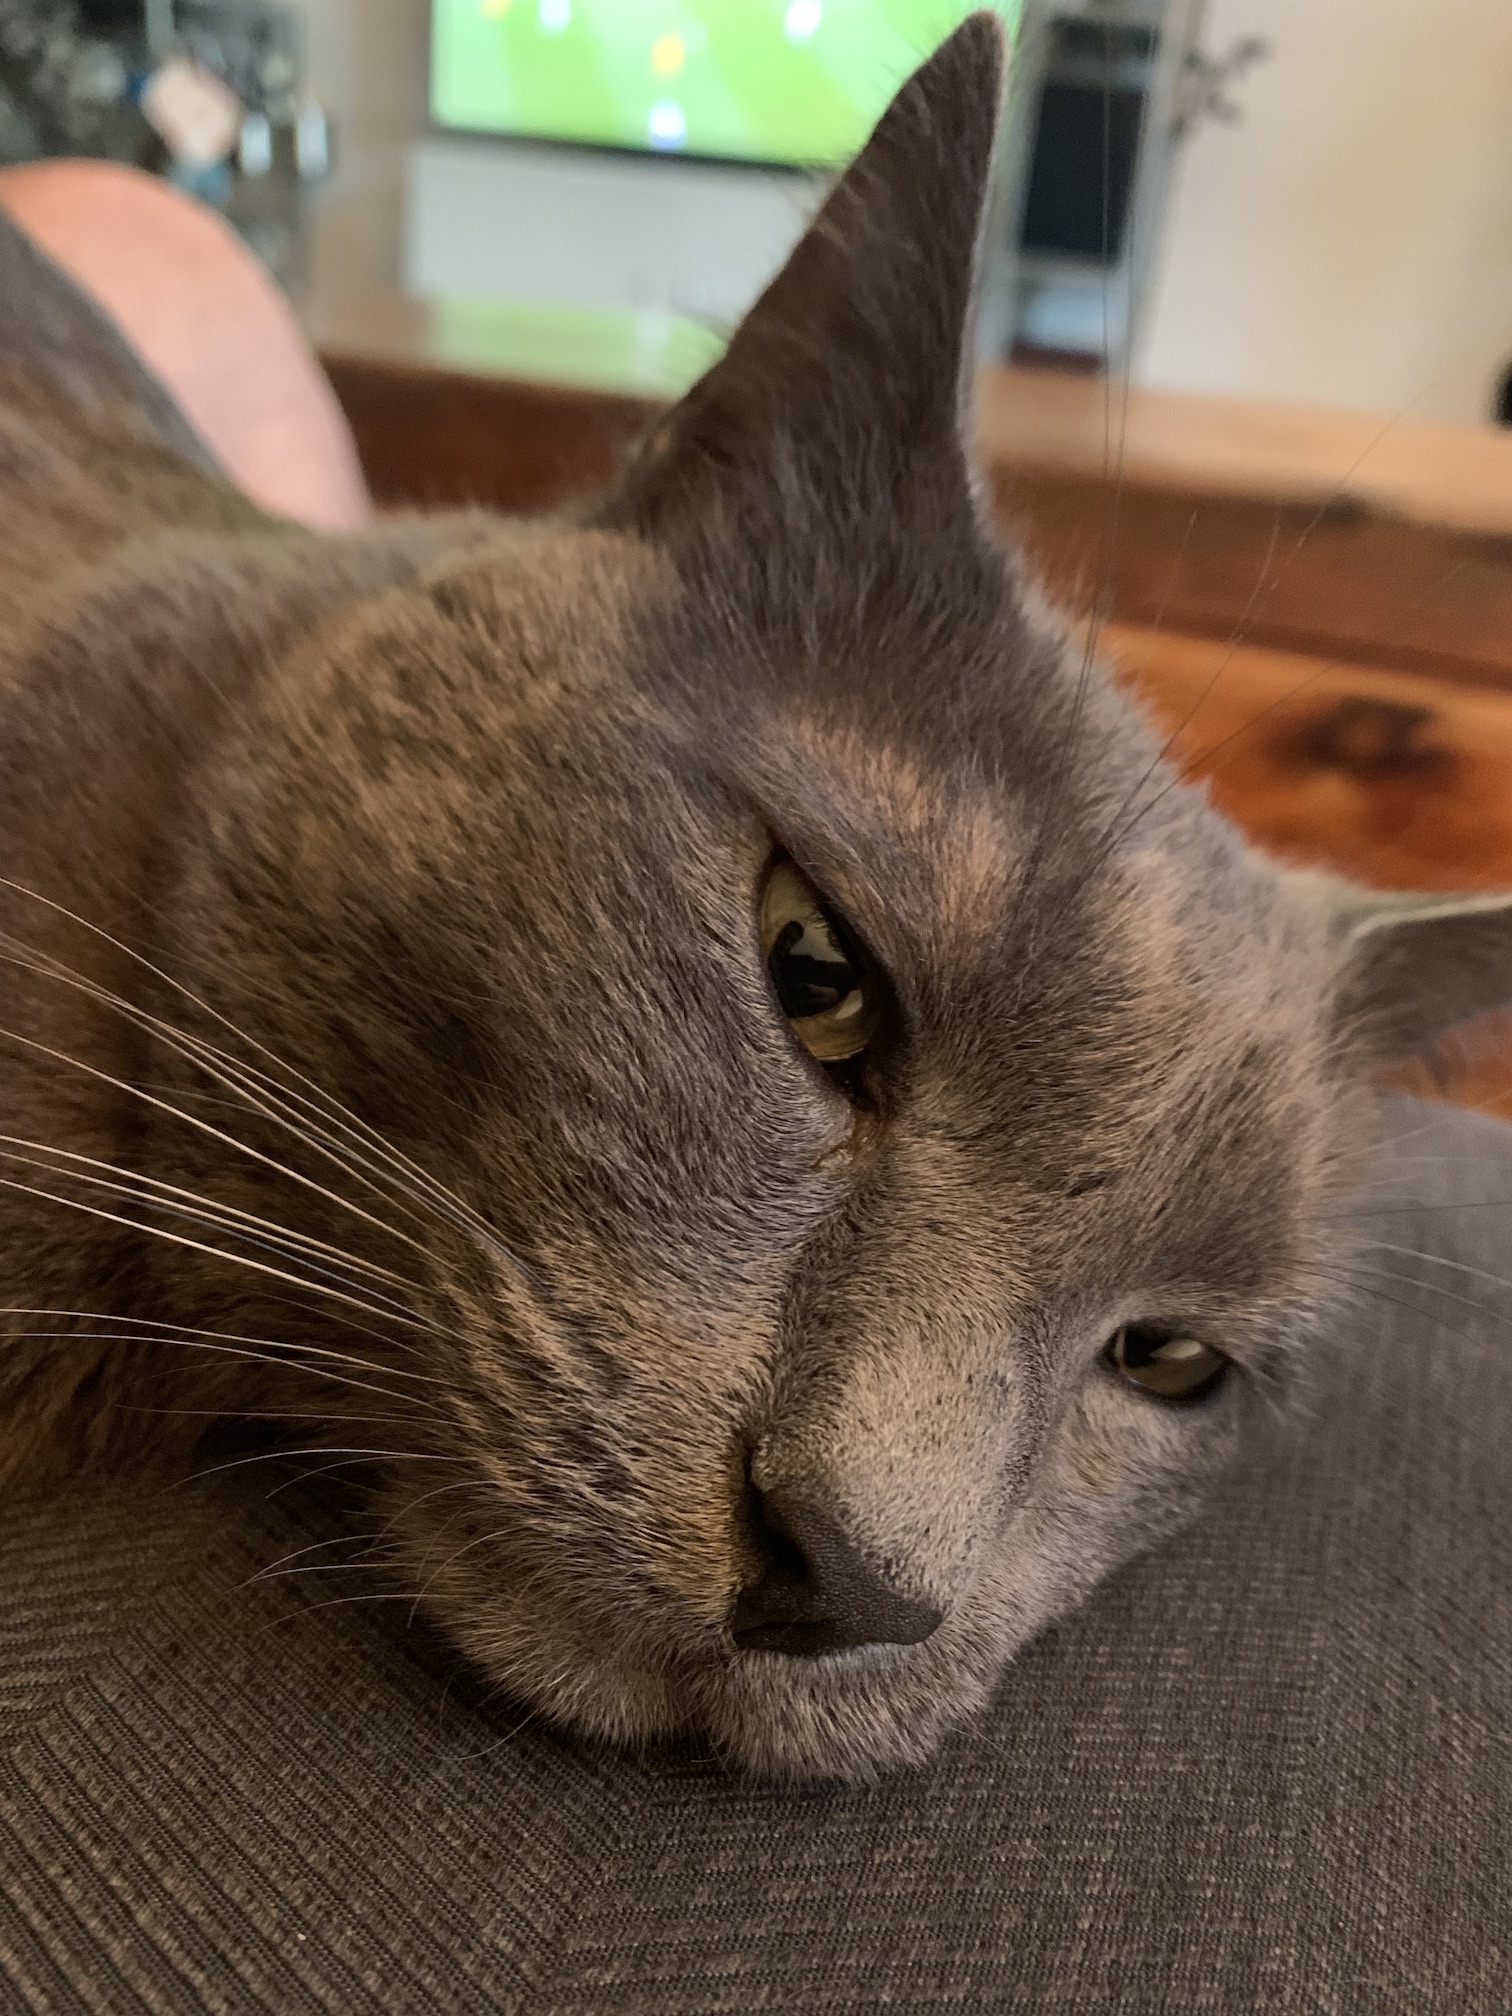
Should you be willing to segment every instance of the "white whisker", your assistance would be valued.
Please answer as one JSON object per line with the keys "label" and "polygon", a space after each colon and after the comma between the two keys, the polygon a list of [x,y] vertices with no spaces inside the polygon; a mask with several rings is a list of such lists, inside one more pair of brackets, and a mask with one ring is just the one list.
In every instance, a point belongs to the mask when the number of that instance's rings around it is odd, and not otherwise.
{"label": "white whisker", "polygon": [[220,1248],[78,1200],[63,1197],[40,1187],[0,1176],[0,1187],[33,1196],[129,1229],[228,1262],[236,1266],[289,1283],[310,1292],[420,1331],[436,1329],[413,1315],[391,1313],[372,1301],[360,1299],[307,1277],[298,1276],[243,1255],[229,1253]]}
{"label": "white whisker", "polygon": [[[335,1246],[237,1207],[220,1203],[191,1190],[121,1168],[117,1164],[2,1133],[0,1143],[15,1144],[12,1148],[0,1147],[0,1158],[60,1175],[72,1175],[75,1180],[203,1220],[231,1233],[250,1228],[272,1234],[276,1243],[302,1251],[331,1260],[414,1293],[424,1293],[420,1285]],[[114,1179],[81,1173],[84,1168],[111,1171]],[[79,1166],[72,1170],[57,1170],[56,1159]],[[14,1152],[22,1147],[40,1151],[40,1156]]]}
{"label": "white whisker", "polygon": [[[117,950],[313,1094],[329,1123],[333,1118],[343,1131],[363,1139],[392,1166],[408,1172],[432,1201],[430,1207],[435,1213],[439,1199],[461,1216],[468,1229],[498,1257],[527,1273],[522,1264],[471,1206],[411,1159],[386,1141],[380,1133],[346,1109],[320,1086],[283,1060],[192,991],[110,933],[47,896],[0,875],[0,886],[46,907]],[[56,977],[67,978],[91,991],[107,994],[54,960],[48,962]],[[234,1060],[205,1041],[176,1031],[180,1038],[234,1066]],[[146,1024],[158,1019],[112,995],[115,1005]],[[235,1066],[273,1088],[277,1084],[250,1066]],[[313,1102],[278,1086],[281,1095],[309,1108]],[[6,942],[21,943],[6,936]]]}
{"label": "white whisker", "polygon": [[[162,1320],[117,1315],[103,1316],[98,1312],[0,1305],[0,1315],[131,1326],[128,1330],[90,1331],[7,1332],[4,1337],[32,1336],[63,1339],[96,1337],[102,1341],[152,1341],[156,1338],[180,1342],[213,1341],[214,1348],[257,1347],[257,1353],[272,1352],[298,1353],[298,1357],[270,1358],[265,1361],[298,1370],[319,1370],[303,1361],[312,1358],[414,1383],[449,1388],[449,1382],[439,1376],[388,1365],[308,1343],[225,1332],[192,1325],[173,1324]],[[386,1397],[408,1402],[411,1395],[390,1393]],[[237,1350],[234,1355],[255,1355],[249,1351]]]}

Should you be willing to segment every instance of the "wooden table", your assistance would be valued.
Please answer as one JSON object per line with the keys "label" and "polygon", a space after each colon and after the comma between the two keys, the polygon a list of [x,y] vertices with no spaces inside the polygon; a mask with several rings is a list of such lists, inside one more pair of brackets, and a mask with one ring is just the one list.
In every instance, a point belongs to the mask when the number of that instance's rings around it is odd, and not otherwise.
{"label": "wooden table", "polygon": [[[1258,842],[1289,859],[1322,863],[1383,887],[1512,887],[1512,433],[1151,393],[1073,375],[992,368],[979,382],[978,445],[1003,530],[1028,547],[1056,596],[1096,628],[1104,651],[1171,738],[1173,755]],[[307,313],[379,501],[480,502],[533,510],[609,480],[627,444],[712,354],[702,332],[610,317],[574,344],[528,312],[484,304],[416,303],[393,297]],[[1483,1042],[1448,1067],[1458,1092],[1512,1113],[1512,1047]]]}

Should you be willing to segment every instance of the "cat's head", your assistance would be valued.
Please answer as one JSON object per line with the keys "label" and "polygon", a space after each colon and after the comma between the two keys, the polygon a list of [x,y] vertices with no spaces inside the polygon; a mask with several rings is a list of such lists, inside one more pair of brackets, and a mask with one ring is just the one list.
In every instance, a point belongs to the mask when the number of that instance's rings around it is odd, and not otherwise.
{"label": "cat's head", "polygon": [[976,252],[996,126],[1003,41],[993,18],[974,16],[907,86],[721,362],[656,432],[609,501],[567,522],[508,530],[368,613],[336,652],[298,666],[221,781],[218,971],[240,970],[266,1030],[489,1225],[478,1237],[416,1189],[403,1228],[425,1247],[427,1409],[402,1433],[455,1468],[395,1471],[395,1533],[430,1610],[509,1691],[573,1726],[629,1741],[690,1729],[761,1773],[860,1776],[921,1755],[983,1698],[1014,1648],[1192,1505],[1293,1373],[1340,1281],[1341,1217],[1369,1125],[1369,1061],[1506,991],[1502,914],[1405,917],[1266,864],[1166,768],[1136,713],[1044,614],[986,525],[965,447]]}

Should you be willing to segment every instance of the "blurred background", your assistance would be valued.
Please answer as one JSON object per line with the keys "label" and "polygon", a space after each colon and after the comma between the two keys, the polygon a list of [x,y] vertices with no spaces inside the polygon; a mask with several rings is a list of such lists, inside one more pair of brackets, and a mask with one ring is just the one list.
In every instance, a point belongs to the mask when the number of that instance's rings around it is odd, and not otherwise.
{"label": "blurred background", "polygon": [[[834,168],[853,151],[899,79],[969,7],[949,0],[232,0],[0,0],[0,161],[51,153],[115,154],[169,174],[222,208],[293,294],[328,306],[399,293],[446,299],[459,326],[484,311],[495,342],[554,355],[613,336],[638,343],[661,390],[693,372],[779,260]],[[1115,0],[1002,0],[1018,39],[1013,109],[993,238],[982,340],[989,354],[1089,371],[1105,363],[1148,386],[1464,422],[1495,418],[1512,354],[1512,6],[1497,0]]]}

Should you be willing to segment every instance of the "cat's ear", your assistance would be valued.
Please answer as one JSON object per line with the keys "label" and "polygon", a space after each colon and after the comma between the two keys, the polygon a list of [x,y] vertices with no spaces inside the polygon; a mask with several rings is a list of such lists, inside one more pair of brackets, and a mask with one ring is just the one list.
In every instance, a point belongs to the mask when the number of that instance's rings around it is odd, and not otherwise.
{"label": "cat's ear", "polygon": [[1317,873],[1296,873],[1289,878],[1304,903],[1324,905],[1340,962],[1336,1013],[1341,1032],[1362,1042],[1378,1058],[1391,1061],[1412,1055],[1461,1022],[1512,1003],[1512,893],[1449,895],[1371,891]]}
{"label": "cat's ear", "polygon": [[723,357],[655,431],[630,468],[610,512],[646,519],[708,510],[711,496],[738,501],[745,473],[795,494],[835,487],[894,490],[906,481],[939,494],[943,485],[968,498],[963,436],[971,381],[972,325],[982,223],[989,190],[1005,63],[1005,33],[995,13],[974,13],[903,86],[862,151],[836,185],[786,264],[742,322]]}

